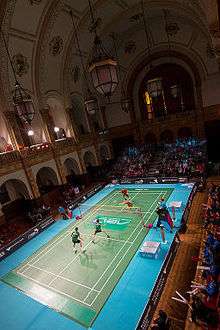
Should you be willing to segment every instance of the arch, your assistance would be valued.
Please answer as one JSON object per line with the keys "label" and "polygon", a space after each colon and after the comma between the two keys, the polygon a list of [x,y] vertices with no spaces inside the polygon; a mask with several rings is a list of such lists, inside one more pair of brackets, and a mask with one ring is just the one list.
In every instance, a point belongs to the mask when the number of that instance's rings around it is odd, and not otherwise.
{"label": "arch", "polygon": [[13,149],[8,131],[4,117],[2,113],[0,111],[0,153],[3,152],[14,150]]}
{"label": "arch", "polygon": [[94,155],[91,151],[86,151],[84,154],[83,159],[86,167],[91,166],[96,166],[96,159]]}
{"label": "arch", "polygon": [[168,130],[164,130],[160,135],[160,142],[168,143],[172,143],[174,140],[174,136],[172,131],[167,129]]}
{"label": "arch", "polygon": [[0,203],[3,204],[20,199],[30,199],[30,195],[29,194],[28,189],[24,182],[20,180],[16,179],[10,179],[6,181],[0,186]]}
{"label": "arch", "polygon": [[108,147],[105,145],[101,145],[100,148],[100,156],[102,161],[108,160],[110,158],[109,151]]}
{"label": "arch", "polygon": [[43,194],[53,190],[54,187],[58,185],[58,180],[56,172],[50,167],[43,167],[39,169],[36,175],[36,180],[40,193]]}
{"label": "arch", "polygon": [[62,138],[60,137],[70,136],[70,132],[67,121],[67,117],[65,112],[64,103],[61,96],[55,91],[53,92],[47,93],[46,97],[46,104],[49,108],[49,113],[53,120],[54,126],[58,127],[61,130],[58,132],[62,132],[61,136],[57,136],[57,139]]}
{"label": "arch", "polygon": [[185,138],[192,137],[193,134],[192,129],[193,128],[187,127],[183,127],[179,128],[177,135],[179,138]]}
{"label": "arch", "polygon": [[67,158],[64,162],[64,166],[66,171],[67,176],[70,175],[79,175],[80,173],[80,172],[77,161],[73,158],[69,157],[71,158]]}
{"label": "arch", "polygon": [[145,143],[150,144],[157,144],[157,139],[156,135],[152,132],[148,132],[145,136]]}
{"label": "arch", "polygon": [[193,88],[195,104],[195,110],[202,106],[200,90],[202,83],[206,76],[205,68],[203,71],[203,64],[196,58],[194,53],[190,53],[186,54],[186,48],[177,46],[175,51],[171,51],[169,52],[161,46],[154,50],[154,51],[151,55],[147,56],[145,52],[138,55],[130,66],[130,69],[124,77],[123,82],[126,91],[126,95],[132,97],[134,106],[132,111],[134,118],[141,120],[142,112],[140,108],[140,101],[139,94],[141,85],[145,77],[152,67],[155,67],[167,63],[174,63],[182,67],[189,75],[193,82]]}
{"label": "arch", "polygon": [[144,76],[139,89],[139,107],[141,112],[141,116],[143,119],[148,118],[165,116],[167,115],[185,111],[195,111],[195,95],[194,91],[193,80],[188,72],[179,64],[167,62],[153,66]]}
{"label": "arch", "polygon": [[89,132],[89,125],[86,114],[84,104],[83,98],[81,94],[79,94],[75,93],[71,95],[71,110],[70,115],[71,119],[77,127],[78,131],[79,134],[81,135],[85,134]]}

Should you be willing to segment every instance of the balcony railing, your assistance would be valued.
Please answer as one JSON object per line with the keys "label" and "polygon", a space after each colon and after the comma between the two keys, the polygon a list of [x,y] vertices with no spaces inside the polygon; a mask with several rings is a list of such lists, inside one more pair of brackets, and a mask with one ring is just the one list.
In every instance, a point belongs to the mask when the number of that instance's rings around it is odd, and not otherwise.
{"label": "balcony railing", "polygon": [[147,119],[145,120],[149,123],[154,123],[168,121],[183,119],[193,119],[191,118],[196,116],[195,111],[185,111],[176,113],[172,114],[168,114],[163,116],[158,117],[154,117],[151,119]]}
{"label": "balcony railing", "polygon": [[15,150],[12,150],[14,151],[0,153],[0,167],[3,166],[4,166],[21,161],[20,155],[19,151]]}

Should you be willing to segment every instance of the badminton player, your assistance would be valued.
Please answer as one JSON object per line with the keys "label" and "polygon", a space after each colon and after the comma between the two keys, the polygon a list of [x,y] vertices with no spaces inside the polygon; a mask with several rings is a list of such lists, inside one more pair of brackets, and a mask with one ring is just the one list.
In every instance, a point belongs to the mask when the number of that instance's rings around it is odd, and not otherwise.
{"label": "badminton player", "polygon": [[95,238],[98,233],[102,233],[103,232],[106,236],[107,238],[111,238],[110,237],[102,228],[102,224],[101,226],[99,219],[96,219],[95,226],[95,233],[94,231],[92,242],[95,243]]}
{"label": "badminton player", "polygon": [[128,199],[129,199],[129,197],[128,190],[126,189],[122,189],[121,191],[122,195],[125,200]]}
{"label": "badminton player", "polygon": [[83,241],[81,236],[78,230],[78,227],[76,227],[74,231],[73,231],[71,235],[72,241],[75,251],[76,254],[77,252],[76,245],[79,244],[80,246],[81,253],[82,252],[86,252],[82,249],[83,247]]}

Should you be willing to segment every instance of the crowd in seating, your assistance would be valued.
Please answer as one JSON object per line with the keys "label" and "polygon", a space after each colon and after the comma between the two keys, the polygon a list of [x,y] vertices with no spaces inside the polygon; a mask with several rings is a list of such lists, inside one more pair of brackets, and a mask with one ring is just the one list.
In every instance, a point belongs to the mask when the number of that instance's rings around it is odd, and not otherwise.
{"label": "crowd in seating", "polygon": [[39,222],[43,220],[45,218],[50,215],[51,209],[51,208],[43,204],[41,207],[35,208],[32,210],[28,212],[28,218],[31,222],[31,223],[35,225]]}
{"label": "crowd in seating", "polygon": [[124,149],[124,150],[121,155],[117,158],[110,172],[110,176],[113,178],[139,178],[146,177],[149,167],[152,156],[149,145],[145,144],[144,145],[138,146],[130,146]]}
{"label": "crowd in seating", "polygon": [[203,204],[204,208],[204,227],[206,230],[202,244],[201,252],[199,257],[193,257],[192,259],[198,263],[199,269],[202,269],[202,275],[196,277],[196,282],[192,281],[191,301],[189,303],[191,314],[190,320],[203,328],[212,329],[212,330],[220,328],[220,316],[218,311],[218,307],[220,302],[220,293],[219,289],[220,281],[220,187],[213,184],[208,188],[208,199],[207,204]]}
{"label": "crowd in seating", "polygon": [[[200,328],[210,330],[216,330],[220,329],[220,316],[219,312],[220,296],[220,217],[220,186],[213,185],[212,183],[208,190],[208,197],[207,204],[203,204],[204,208],[204,212],[203,216],[205,232],[204,235],[200,253],[198,256],[192,256],[192,261],[197,263],[197,274],[195,280],[190,283],[192,283],[191,287],[187,293],[190,294],[190,299],[186,298],[179,294],[178,298],[182,298],[177,300],[188,305],[190,313],[189,321],[194,323]],[[157,318],[152,321],[151,329],[171,329],[166,312],[160,310]]]}
{"label": "crowd in seating", "polygon": [[15,220],[15,221],[2,224],[0,227],[0,248],[7,245],[8,244],[19,236],[23,234],[34,226],[41,221],[47,217],[51,214],[51,208],[43,204],[42,206],[38,208],[34,208],[34,209],[28,212],[27,216],[21,219],[21,218]]}
{"label": "crowd in seating", "polygon": [[0,248],[7,245],[8,244],[26,231],[30,229],[30,225],[28,223],[22,222],[11,222],[13,223],[6,224],[2,224],[0,227]]}
{"label": "crowd in seating", "polygon": [[198,287],[196,285],[195,291],[192,297],[192,306],[191,317],[192,321],[202,326],[207,326],[211,329],[220,329],[220,319],[218,311],[218,308],[220,300],[219,290],[220,278],[220,186],[212,184],[208,190],[208,199],[207,204],[204,204],[205,208],[204,213],[204,227],[207,231],[202,245],[202,253],[199,260],[200,266],[205,266]]}
{"label": "crowd in seating", "polygon": [[172,176],[195,177],[204,177],[206,170],[206,145],[205,141],[203,141],[191,137],[182,139],[178,138],[174,143],[162,143],[153,149],[151,144],[146,144],[139,146],[130,146],[124,149],[121,155],[115,160],[114,164],[109,172],[111,178],[123,179],[128,178],[143,178],[148,176],[149,170],[152,165],[155,158],[159,159],[158,164],[155,169],[156,175],[168,177]]}
{"label": "crowd in seating", "polygon": [[206,155],[205,142],[194,138],[188,138],[184,139],[178,139],[173,143],[163,144],[161,150],[161,165],[159,169],[160,175],[167,176],[185,176],[189,177],[196,176],[203,176],[205,172],[206,159]]}

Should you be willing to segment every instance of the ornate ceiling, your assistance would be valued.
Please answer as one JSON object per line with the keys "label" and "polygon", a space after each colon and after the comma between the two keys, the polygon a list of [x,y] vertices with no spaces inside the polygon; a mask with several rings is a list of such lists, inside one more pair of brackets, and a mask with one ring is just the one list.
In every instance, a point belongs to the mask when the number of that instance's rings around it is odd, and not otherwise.
{"label": "ornate ceiling", "polygon": [[[86,64],[92,44],[93,36],[88,31],[90,24],[88,0],[1,0],[0,9],[0,23],[3,31],[8,41],[10,51],[19,81],[32,92],[38,108],[44,107],[47,97],[56,94],[60,94],[66,108],[71,94],[82,94],[84,85],[78,53],[76,49],[71,20],[68,10],[72,9],[78,30],[80,42]],[[159,53],[169,49],[168,41],[165,29],[164,11],[166,9],[170,26],[170,47],[172,51],[178,52],[190,57],[198,68],[202,80],[218,72],[218,49],[220,39],[218,13],[218,0],[145,0],[145,14],[149,33],[152,45],[151,53]],[[103,37],[106,48],[113,49],[113,43],[110,35],[114,33],[117,41],[120,63],[125,73],[125,77],[148,55],[149,49],[144,28],[142,17],[141,1],[133,0],[92,0],[96,18],[100,18],[98,26],[98,33]],[[0,92],[4,96],[1,101],[1,108],[5,110],[9,109],[10,92],[14,82],[3,45],[1,39],[1,75]]]}

